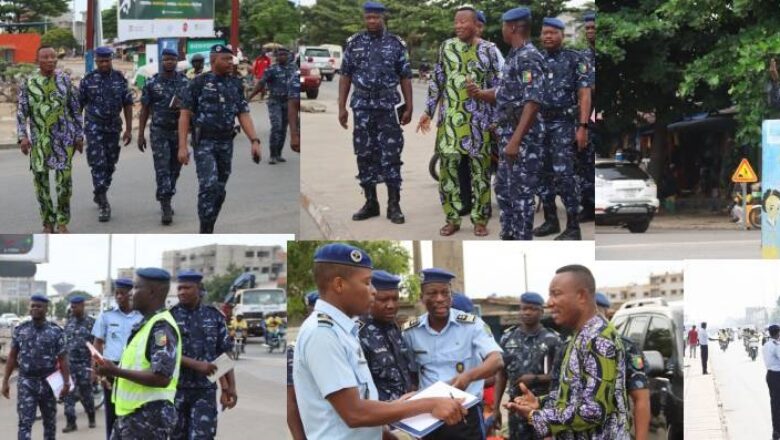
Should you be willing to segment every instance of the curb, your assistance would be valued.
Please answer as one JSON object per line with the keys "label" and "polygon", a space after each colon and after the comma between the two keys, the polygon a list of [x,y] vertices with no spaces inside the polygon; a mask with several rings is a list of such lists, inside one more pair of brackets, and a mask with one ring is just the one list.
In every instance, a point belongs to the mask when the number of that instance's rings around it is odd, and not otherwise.
{"label": "curb", "polygon": [[19,148],[18,144],[14,143],[0,143],[0,150],[10,150],[17,149]]}
{"label": "curb", "polygon": [[722,400],[720,396],[719,388],[717,384],[718,382],[717,377],[714,373],[714,367],[713,369],[713,382],[715,386],[716,401],[718,409],[718,413],[721,424],[721,431],[724,439],[730,439],[728,432],[728,427],[726,418],[724,413]]}
{"label": "curb", "polygon": [[312,197],[308,194],[307,185],[301,180],[300,187],[300,205],[313,219],[321,233],[329,240],[338,240],[353,239],[348,229],[340,222],[331,222],[327,220],[326,215],[327,208],[321,206],[312,200]]}

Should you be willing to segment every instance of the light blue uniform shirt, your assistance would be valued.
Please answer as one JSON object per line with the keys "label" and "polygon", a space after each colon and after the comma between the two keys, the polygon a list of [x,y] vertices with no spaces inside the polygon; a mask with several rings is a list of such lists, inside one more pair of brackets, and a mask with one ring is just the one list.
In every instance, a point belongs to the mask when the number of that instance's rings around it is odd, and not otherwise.
{"label": "light blue uniform shirt", "polygon": [[371,376],[367,361],[358,338],[358,327],[355,321],[320,297],[315,306],[314,311],[301,325],[295,347],[295,354],[293,366],[293,375],[298,406],[306,435],[308,440],[380,440],[382,436],[382,427],[358,428],[349,428],[325,397],[343,389],[356,388],[361,399],[378,400],[378,393]]}
{"label": "light blue uniform shirt", "polygon": [[[427,313],[421,316],[417,325],[405,329],[402,333],[405,341],[415,355],[421,390],[438,381],[448,382],[460,373],[479,366],[489,353],[503,351],[486,328],[485,324],[479,317],[451,308],[448,322],[439,333],[430,327]],[[482,399],[484,380],[473,381],[465,391]]]}
{"label": "light blue uniform shirt", "polygon": [[769,338],[763,347],[763,358],[766,368],[771,371],[780,372],[780,343],[777,339]]}
{"label": "light blue uniform shirt", "polygon": [[118,363],[120,360],[130,334],[134,325],[142,320],[143,316],[140,312],[133,310],[126,314],[117,307],[101,313],[95,322],[92,331],[92,335],[104,341],[103,355],[105,358]]}

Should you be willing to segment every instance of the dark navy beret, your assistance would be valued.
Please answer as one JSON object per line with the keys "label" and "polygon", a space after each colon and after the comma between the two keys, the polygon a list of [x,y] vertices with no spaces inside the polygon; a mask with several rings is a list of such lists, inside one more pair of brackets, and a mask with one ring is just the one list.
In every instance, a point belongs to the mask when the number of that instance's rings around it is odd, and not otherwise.
{"label": "dark navy beret", "polygon": [[556,28],[560,30],[564,30],[565,29],[565,25],[562,20],[552,17],[545,17],[543,20],[543,26],[547,26]]}
{"label": "dark navy beret", "polygon": [[510,10],[506,12],[502,15],[502,21],[507,22],[507,21],[530,20],[531,18],[531,13],[529,9],[523,7],[519,7]]}
{"label": "dark navy beret", "polygon": [[596,292],[595,296],[596,302],[596,304],[600,307],[604,307],[609,308],[611,305],[610,301],[606,295],[604,293],[600,292]]}
{"label": "dark navy beret", "polygon": [[48,297],[42,294],[36,294],[31,296],[31,301],[35,301],[40,302],[49,303],[49,300],[50,301]]}
{"label": "dark navy beret", "polygon": [[455,275],[443,269],[437,268],[431,268],[422,270],[423,278],[421,284],[434,283],[449,283],[451,279],[455,278]]}
{"label": "dark navy beret", "polygon": [[80,304],[85,302],[85,298],[83,296],[78,295],[71,297],[70,300],[69,300],[71,304]]}
{"label": "dark navy beret", "polygon": [[486,24],[486,18],[483,12],[484,11],[477,11],[477,20],[482,23],[485,24]]}
{"label": "dark navy beret", "polygon": [[226,45],[220,44],[216,44],[211,47],[210,53],[215,54],[220,54],[225,53],[233,55],[233,51],[228,47]]}
{"label": "dark navy beret", "polygon": [[108,57],[112,57],[113,55],[113,51],[110,47],[102,46],[95,49],[95,53],[96,57],[101,57],[103,58]]}
{"label": "dark navy beret", "polygon": [[364,3],[363,8],[364,12],[371,13],[382,13],[386,11],[386,10],[385,6],[380,3],[376,2],[372,2],[371,1]]}
{"label": "dark navy beret", "polygon": [[341,264],[372,269],[373,268],[371,259],[367,253],[361,249],[345,243],[330,243],[319,248],[315,251],[314,258],[314,263],[326,263]]}
{"label": "dark navy beret", "polygon": [[191,282],[198,283],[202,280],[203,276],[202,274],[198,272],[193,270],[185,269],[186,270],[179,271],[177,275],[177,281],[182,282]]}
{"label": "dark navy beret", "polygon": [[474,309],[473,303],[465,294],[461,293],[454,293],[452,296],[452,302],[451,307],[462,311],[468,313],[473,313]]}
{"label": "dark navy beret", "polygon": [[307,305],[311,306],[315,305],[315,304],[319,298],[319,294],[317,290],[309,292],[306,296],[306,301]]}
{"label": "dark navy beret", "polygon": [[776,325],[777,324],[773,324],[768,327],[768,331],[771,333],[774,333],[780,331],[780,326]]}
{"label": "dark navy beret", "polygon": [[159,268],[141,268],[136,271],[136,274],[140,277],[153,280],[164,281],[170,281],[170,274],[166,270]]}
{"label": "dark navy beret", "polygon": [[133,282],[131,279],[125,278],[119,278],[114,281],[115,288],[133,288]]}
{"label": "dark navy beret", "polygon": [[535,292],[524,292],[520,297],[520,301],[524,303],[531,304],[539,306],[544,306],[544,301],[543,297],[539,294]]}
{"label": "dark navy beret", "polygon": [[178,59],[178,52],[175,50],[171,48],[166,48],[161,51],[163,56],[167,55],[177,57]]}
{"label": "dark navy beret", "polygon": [[583,21],[586,22],[595,22],[596,16],[597,15],[593,12],[588,12],[590,13],[586,13],[583,17]]}
{"label": "dark navy beret", "polygon": [[372,283],[376,290],[393,290],[398,289],[398,285],[402,279],[383,270],[374,270],[372,276]]}

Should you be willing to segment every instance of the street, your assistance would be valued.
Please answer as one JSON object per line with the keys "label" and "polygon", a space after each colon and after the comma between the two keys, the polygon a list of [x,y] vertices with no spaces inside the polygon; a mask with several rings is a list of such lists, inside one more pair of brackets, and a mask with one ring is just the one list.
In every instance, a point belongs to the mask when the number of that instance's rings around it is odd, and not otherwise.
{"label": "street", "polygon": [[725,258],[734,259],[746,259],[761,258],[760,242],[762,233],[758,230],[743,231],[727,230],[678,230],[654,229],[652,224],[646,233],[634,234],[625,229],[619,229],[612,227],[597,227],[596,258],[600,260],[668,260]]}
{"label": "street", "polygon": [[[445,217],[439,200],[438,183],[429,175],[428,166],[434,150],[435,129],[426,135],[415,132],[419,118],[425,107],[427,84],[413,80],[414,111],[411,123],[404,127],[405,143],[403,153],[401,207],[406,217],[406,223],[401,225],[392,224],[386,217],[386,185],[377,185],[381,216],[357,223],[351,219],[352,214],[362,206],[364,199],[356,179],[357,167],[352,142],[353,115],[350,111],[347,131],[338,126],[337,113],[338,76],[331,82],[323,81],[317,102],[328,109],[321,113],[302,113],[302,132],[306,151],[301,166],[301,211],[301,239],[318,239],[324,237],[331,239],[432,239],[470,240],[484,238],[474,236],[469,216],[462,217],[461,230],[449,237],[441,237],[437,232],[445,223]],[[500,234],[499,210],[493,194],[493,216],[488,225],[489,235],[483,239],[496,240]],[[594,227],[592,222],[582,224],[582,239],[593,240]],[[560,223],[565,227],[565,212],[558,198]],[[536,226],[544,222],[540,211],[535,217]],[[317,228],[312,228],[312,218]],[[544,238],[553,239],[555,234]],[[301,101],[304,108],[307,100]]]}
{"label": "street", "polygon": [[[256,438],[274,440],[287,438],[285,394],[285,354],[276,352],[269,354],[261,344],[262,338],[253,338],[246,348],[246,353],[237,361],[236,372],[238,403],[234,409],[219,414],[217,439],[233,439],[248,438],[250,434]],[[105,422],[103,408],[97,411],[97,427],[91,430],[87,426],[87,419],[80,402],[76,405],[78,431],[62,435],[61,430],[66,425],[62,405],[58,405],[57,432],[58,438],[93,440],[105,438]],[[17,391],[14,378],[12,377],[10,400],[0,397],[0,411],[4,416],[0,418],[0,432],[5,432],[3,438],[14,438],[17,430],[16,401]],[[33,438],[42,438],[43,430],[41,420],[36,420],[32,432]]]}
{"label": "street", "polygon": [[[73,169],[73,196],[71,200],[71,232],[82,233],[197,233],[199,229],[197,210],[198,183],[193,158],[183,170],[177,184],[177,193],[173,200],[175,215],[171,226],[163,226],[160,221],[160,205],[155,199],[156,186],[151,150],[141,153],[137,147],[137,132],[133,132],[132,144],[123,147],[108,196],[112,210],[112,219],[105,224],[97,221],[98,210],[92,199],[92,181],[85,154],[75,154]],[[263,144],[263,161],[257,166],[251,159],[249,142],[242,132],[236,137],[231,174],[227,186],[227,198],[216,224],[215,233],[297,233],[298,227],[299,156],[286,146],[282,152],[288,163],[268,165],[269,151],[268,146],[270,129],[266,103],[254,101],[251,105],[251,113],[256,131]],[[0,219],[4,232],[11,233],[39,232],[42,228],[33,186],[33,178],[29,168],[29,158],[14,148],[0,151],[0,185],[3,203]],[[136,106],[134,112],[139,112],[140,107]],[[151,140],[147,132],[147,144]]]}

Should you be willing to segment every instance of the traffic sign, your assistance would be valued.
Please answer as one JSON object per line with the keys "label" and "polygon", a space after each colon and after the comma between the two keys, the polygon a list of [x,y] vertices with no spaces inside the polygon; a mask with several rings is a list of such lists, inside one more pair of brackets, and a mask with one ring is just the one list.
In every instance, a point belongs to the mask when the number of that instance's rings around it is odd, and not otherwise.
{"label": "traffic sign", "polygon": [[733,175],[731,179],[733,183],[754,183],[758,181],[757,175],[746,158],[743,158]]}

